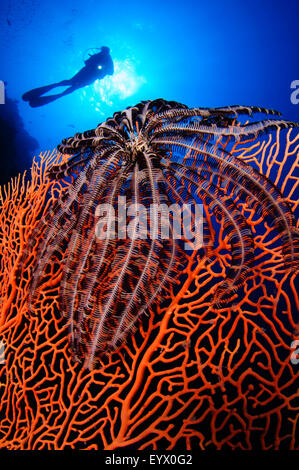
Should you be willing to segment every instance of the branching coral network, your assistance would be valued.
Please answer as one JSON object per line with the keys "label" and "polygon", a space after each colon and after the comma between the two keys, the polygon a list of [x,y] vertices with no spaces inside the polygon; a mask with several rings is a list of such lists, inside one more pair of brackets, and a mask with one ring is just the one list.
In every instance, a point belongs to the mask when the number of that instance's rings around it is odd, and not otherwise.
{"label": "branching coral network", "polygon": [[[34,309],[28,306],[34,266],[39,255],[37,242],[29,253],[30,237],[58,199],[62,199],[72,184],[71,177],[53,181],[48,177],[49,169],[71,159],[54,151],[43,154],[33,162],[30,183],[21,176],[2,189],[0,242],[1,246],[1,296],[0,337],[3,347],[0,368],[0,447],[11,449],[115,449],[128,447],[138,449],[263,449],[298,448],[298,364],[294,357],[294,341],[299,339],[298,316],[299,301],[296,286],[296,272],[285,268],[280,236],[275,226],[240,197],[239,208],[254,234],[254,263],[246,272],[243,285],[231,292],[231,302],[215,306],[213,298],[231,265],[231,241],[225,230],[225,219],[218,217],[205,205],[206,222],[215,238],[207,259],[196,251],[189,252],[181,275],[165,290],[163,300],[149,308],[146,315],[140,317],[133,332],[129,334],[126,342],[114,351],[101,356],[91,371],[72,359],[69,338],[69,322],[61,315],[59,291],[64,267],[62,246],[53,256],[42,276]],[[224,135],[217,139],[217,148],[223,152],[229,147],[230,154],[257,169],[278,187],[294,213],[298,210],[298,183],[299,137],[297,129],[278,129],[265,135],[246,136],[231,143]],[[228,199],[234,189],[227,180],[221,187]],[[25,268],[19,277],[19,263],[25,252],[26,256]]]}

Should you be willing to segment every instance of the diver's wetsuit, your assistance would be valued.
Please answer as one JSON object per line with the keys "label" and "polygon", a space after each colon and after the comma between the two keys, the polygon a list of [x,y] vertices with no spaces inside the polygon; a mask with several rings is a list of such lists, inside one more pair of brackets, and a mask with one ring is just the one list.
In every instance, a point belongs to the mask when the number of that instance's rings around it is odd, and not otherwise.
{"label": "diver's wetsuit", "polygon": [[[31,90],[25,93],[22,97],[24,101],[28,101],[31,107],[35,107],[42,106],[70,93],[82,87],[92,84],[95,80],[104,78],[107,75],[112,75],[114,71],[113,61],[110,55],[110,51],[108,47],[102,47],[101,52],[100,52],[89,57],[85,62],[85,66],[75,75],[71,79],[63,81]],[[58,86],[70,86],[66,90],[61,93],[47,96],[41,96]]]}

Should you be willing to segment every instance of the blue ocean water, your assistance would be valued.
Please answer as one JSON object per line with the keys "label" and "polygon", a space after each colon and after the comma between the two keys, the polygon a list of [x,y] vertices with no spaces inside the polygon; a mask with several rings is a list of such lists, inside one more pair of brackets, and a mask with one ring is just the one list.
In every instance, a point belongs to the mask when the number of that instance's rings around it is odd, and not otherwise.
{"label": "blue ocean water", "polygon": [[[211,1],[195,0],[174,1],[166,0],[136,1],[62,0],[2,0],[0,7],[0,45],[1,49],[0,78],[5,84],[6,104],[0,106],[0,115],[15,121],[17,130],[22,128],[22,135],[15,138],[15,160],[22,159],[22,151],[28,152],[26,166],[33,155],[56,147],[63,138],[94,127],[117,111],[143,100],[158,98],[180,101],[190,106],[219,106],[233,104],[259,105],[280,110],[284,118],[299,121],[299,104],[291,104],[291,83],[299,77],[298,51],[299,39],[298,16],[299,0],[280,1],[276,0],[253,0],[249,2],[215,0]],[[32,108],[20,98],[23,93],[33,88],[70,78],[82,67],[89,53],[104,45],[109,46],[115,67],[113,75],[40,108]],[[21,142],[23,134],[34,139],[29,146]],[[13,112],[6,112],[4,108],[12,104],[8,99],[15,101]]]}

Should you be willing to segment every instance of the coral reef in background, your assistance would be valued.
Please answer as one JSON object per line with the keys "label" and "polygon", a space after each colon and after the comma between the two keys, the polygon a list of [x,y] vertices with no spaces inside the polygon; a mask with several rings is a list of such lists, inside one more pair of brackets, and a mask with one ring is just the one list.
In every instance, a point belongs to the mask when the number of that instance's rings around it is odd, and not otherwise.
{"label": "coral reef in background", "polygon": [[0,136],[2,144],[1,147],[0,170],[0,184],[5,184],[13,177],[17,176],[18,173],[23,172],[31,166],[32,160],[34,153],[38,147],[38,142],[25,130],[24,125],[19,113],[17,101],[16,101],[6,96],[6,103],[0,106]]}

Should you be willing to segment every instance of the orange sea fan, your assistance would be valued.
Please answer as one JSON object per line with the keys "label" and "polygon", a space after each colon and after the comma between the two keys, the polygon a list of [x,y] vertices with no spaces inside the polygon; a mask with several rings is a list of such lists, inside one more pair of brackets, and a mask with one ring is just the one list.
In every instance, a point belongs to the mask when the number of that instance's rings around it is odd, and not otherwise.
{"label": "orange sea fan", "polygon": [[[59,285],[62,270],[60,256],[49,267],[39,292],[39,303],[33,312],[28,310],[28,296],[31,272],[30,268],[39,254],[35,251],[28,253],[28,261],[22,278],[18,280],[18,262],[38,221],[54,201],[62,197],[69,182],[49,181],[46,172],[61,159],[61,154],[47,152],[34,161],[30,182],[20,177],[2,190],[0,231],[1,255],[1,299],[0,336],[4,352],[0,366],[0,447],[11,449],[111,449],[131,447],[138,449],[257,449],[298,448],[298,367],[294,345],[299,338],[298,317],[299,298],[295,287],[296,273],[285,270],[277,232],[243,202],[243,212],[255,235],[256,253],[254,266],[247,274],[244,286],[235,296],[233,305],[215,309],[211,305],[212,296],[230,264],[229,243],[222,226],[215,234],[215,246],[208,264],[193,251],[181,276],[179,290],[176,285],[170,287],[164,303],[149,311],[149,315],[139,321],[136,331],[121,348],[101,358],[97,366],[91,372],[71,360],[66,322],[59,314]],[[274,133],[236,142],[230,150],[234,155],[255,167],[279,188],[295,212],[298,208],[298,190],[299,136],[296,130],[278,130]],[[220,138],[218,144],[224,148],[228,143]]]}

